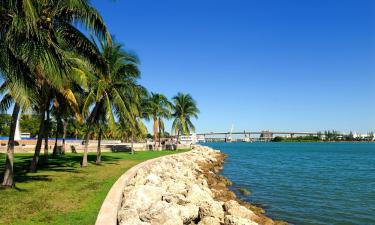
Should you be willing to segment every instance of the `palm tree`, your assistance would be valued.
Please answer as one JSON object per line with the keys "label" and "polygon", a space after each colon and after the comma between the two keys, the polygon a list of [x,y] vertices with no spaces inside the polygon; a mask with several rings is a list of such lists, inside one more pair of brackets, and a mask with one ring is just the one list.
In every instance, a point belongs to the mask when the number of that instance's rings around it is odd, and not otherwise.
{"label": "palm tree", "polygon": [[[67,90],[61,88],[65,81],[65,76],[70,73],[70,67],[66,56],[66,51],[71,51],[90,59],[92,61],[100,64],[98,50],[92,42],[74,25],[78,23],[83,26],[92,34],[101,39],[105,39],[111,45],[111,38],[99,13],[85,0],[73,0],[61,1],[57,0],[45,1],[17,0],[3,0],[0,9],[0,42],[4,47],[0,48],[6,50],[8,58],[20,65],[23,65],[29,69],[31,73],[14,73],[18,80],[25,81],[27,77],[35,81],[39,99],[37,106],[41,119],[38,139],[32,163],[30,169],[34,172],[38,163],[40,149],[43,136],[46,136],[45,129],[48,124],[48,120],[45,120],[44,115],[50,105],[51,97],[48,91],[51,88],[58,90]],[[26,86],[30,83],[23,82]]]}
{"label": "palm tree", "polygon": [[195,131],[195,127],[191,121],[191,117],[198,118],[199,110],[197,107],[197,105],[196,101],[192,98],[190,94],[178,93],[177,95],[172,98],[173,104],[173,117],[175,118],[172,124],[172,134],[173,132],[177,134],[177,143],[180,135],[182,134],[187,135]]}
{"label": "palm tree", "polygon": [[[31,104],[31,98],[32,94],[28,93],[28,89],[24,87],[16,81],[12,82],[10,78],[9,80],[4,81],[0,87],[0,95],[4,95],[0,103],[0,111],[7,111],[13,103],[14,105],[11,120],[10,130],[8,140],[8,145],[6,155],[5,170],[3,179],[2,186],[7,187],[15,187],[14,173],[13,169],[14,161],[15,134],[17,123],[21,110],[24,109],[24,110],[29,108]],[[4,71],[1,73],[0,74],[4,74]]]}
{"label": "palm tree", "polygon": [[136,138],[141,138],[147,135],[147,129],[142,120],[146,116],[143,111],[142,104],[148,95],[147,90],[142,86],[135,83],[131,85],[127,91],[122,94],[127,104],[127,108],[129,108],[129,114],[125,115],[119,114],[120,124],[121,125],[120,129],[121,129],[120,133],[125,137],[131,140],[131,153],[134,154],[134,147],[133,145]]}
{"label": "palm tree", "polygon": [[59,87],[49,85],[48,83],[44,83],[38,91],[38,103],[35,107],[35,111],[39,112],[40,118],[40,123],[37,141],[33,158],[30,167],[30,171],[35,172],[37,168],[42,142],[44,137],[45,141],[44,156],[44,163],[48,163],[48,139],[50,131],[50,119],[51,105],[60,104],[64,107],[63,111],[69,109],[75,112],[76,120],[81,121],[81,116],[79,113],[79,104],[77,100],[82,92],[82,87],[88,86],[85,82],[86,76],[88,76],[85,70],[80,67],[86,66],[85,62],[81,59],[80,64],[74,63],[75,57],[69,54],[70,58],[66,57],[70,65],[71,65],[70,72],[64,76],[64,82],[59,85]]}
{"label": "palm tree", "polygon": [[163,120],[164,118],[169,119],[171,116],[171,111],[172,105],[169,101],[165,95],[157,93],[151,93],[151,95],[146,101],[144,105],[145,111],[148,116],[148,120],[149,119],[153,120],[153,124],[154,144],[154,149],[156,146],[157,141],[159,138],[159,147],[161,146],[160,135],[159,135],[164,129],[164,125]]}
{"label": "palm tree", "polygon": [[[55,145],[53,151],[53,156],[56,156],[60,154],[65,153],[65,142],[66,130],[68,121],[73,120],[77,121],[78,123],[82,123],[82,117],[80,114],[78,106],[81,102],[80,100],[85,88],[87,85],[85,78],[86,78],[86,73],[79,69],[78,65],[74,69],[72,74],[70,74],[69,78],[66,84],[67,90],[71,91],[65,95],[59,91],[54,93],[53,102],[51,112],[52,116],[55,118],[56,122]],[[57,143],[58,137],[62,132],[63,138],[62,144],[61,151],[59,151]],[[82,78],[78,79],[77,76],[82,76]],[[69,97],[67,96],[72,95]]]}
{"label": "palm tree", "polygon": [[[95,124],[100,124],[115,129],[115,115],[125,117],[130,117],[131,109],[128,107],[123,94],[132,86],[139,77],[139,71],[137,65],[139,62],[135,56],[123,50],[123,45],[115,43],[112,47],[102,42],[100,42],[101,46],[101,58],[104,63],[102,67],[94,71],[95,77],[90,81],[91,85],[89,92],[87,94],[83,108],[83,114],[87,116],[88,129],[85,138],[85,145],[82,166],[84,167],[88,165],[87,158],[89,139],[92,129]],[[97,163],[101,162],[100,153],[100,146],[98,146],[97,153]]]}

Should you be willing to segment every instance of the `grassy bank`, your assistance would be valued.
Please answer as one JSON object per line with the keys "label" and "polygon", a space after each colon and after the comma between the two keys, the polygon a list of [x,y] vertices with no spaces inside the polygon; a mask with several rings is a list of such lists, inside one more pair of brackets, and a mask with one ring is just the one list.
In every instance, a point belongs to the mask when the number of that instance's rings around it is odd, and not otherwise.
{"label": "grassy bank", "polygon": [[[16,154],[15,162],[16,170],[16,189],[12,189],[0,190],[0,224],[53,224],[90,225],[95,223],[96,217],[102,203],[108,191],[121,174],[133,166],[143,161],[160,156],[177,153],[182,151],[162,151],[158,152],[138,152],[134,155],[127,153],[103,153],[102,161],[104,162],[100,165],[90,164],[88,168],[80,168],[80,162],[83,156],[80,154],[68,154],[63,157],[55,159],[51,159],[48,166],[39,169],[37,173],[27,173],[26,170],[32,157],[32,154]],[[5,154],[0,154],[0,162],[5,162]],[[95,159],[95,154],[90,154],[89,159],[92,163]],[[1,163],[0,171],[3,171],[3,163]]]}

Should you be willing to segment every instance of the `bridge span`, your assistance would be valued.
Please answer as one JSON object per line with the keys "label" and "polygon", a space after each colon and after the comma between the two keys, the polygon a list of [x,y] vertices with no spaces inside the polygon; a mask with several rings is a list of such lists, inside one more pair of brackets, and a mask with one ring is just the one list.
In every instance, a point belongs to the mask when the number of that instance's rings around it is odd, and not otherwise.
{"label": "bridge span", "polygon": [[[312,132],[290,131],[272,131],[266,130],[268,131],[253,131],[231,132],[215,132],[201,133],[197,133],[198,138],[205,141],[209,141],[213,142],[217,141],[221,142],[223,141],[227,142],[238,141],[243,141],[247,142],[254,141],[268,141],[272,140],[275,136],[280,135],[284,135],[288,136],[292,138],[297,135],[300,136],[318,136],[318,132]],[[233,135],[239,136],[244,138],[234,138]],[[254,136],[259,135],[258,138]]]}

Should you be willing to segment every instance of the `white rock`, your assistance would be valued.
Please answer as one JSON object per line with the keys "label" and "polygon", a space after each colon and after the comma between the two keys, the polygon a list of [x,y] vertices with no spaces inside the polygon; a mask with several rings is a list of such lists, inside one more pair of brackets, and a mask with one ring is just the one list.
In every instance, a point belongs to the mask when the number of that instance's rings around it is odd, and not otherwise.
{"label": "white rock", "polygon": [[119,225],[150,225],[152,224],[147,222],[143,222],[139,219],[133,218],[129,219],[128,220],[119,222]]}
{"label": "white rock", "polygon": [[148,209],[143,211],[139,213],[139,217],[142,221],[146,221],[149,222],[153,220],[158,220],[161,213],[168,207],[168,203],[163,201],[159,201],[152,203],[152,204]]}
{"label": "white rock", "polygon": [[202,201],[211,201],[213,200],[210,194],[210,193],[207,192],[203,190],[202,189],[199,185],[195,184],[193,184],[189,189],[186,197],[187,201],[191,202],[192,203],[198,203]]}
{"label": "white rock", "polygon": [[121,207],[126,208],[130,208],[139,210],[143,210],[148,208],[154,202],[161,200],[164,193],[165,193],[165,189],[158,187],[146,185],[142,186],[140,186],[134,189],[128,194],[127,195],[127,199],[124,199],[123,206]]}
{"label": "white rock", "polygon": [[184,204],[188,203],[188,202],[185,197],[184,195],[180,194],[176,194],[168,192],[169,193],[165,193],[162,197],[162,200],[167,202],[169,203]]}
{"label": "white rock", "polygon": [[250,220],[255,218],[257,217],[254,212],[249,209],[245,208],[247,207],[242,206],[237,202],[233,200],[227,201],[229,202],[224,203],[224,207],[226,211],[229,215],[250,219]]}
{"label": "white rock", "polygon": [[224,221],[224,225],[257,225],[259,224],[255,222],[248,219],[235,216],[231,215],[226,215]]}
{"label": "white rock", "polygon": [[137,210],[133,209],[124,209],[126,210],[121,210],[118,214],[118,221],[126,221],[134,219],[139,219],[139,216]]}
{"label": "white rock", "polygon": [[216,218],[212,217],[205,217],[197,224],[200,225],[221,225],[220,220]]}
{"label": "white rock", "polygon": [[204,201],[199,204],[199,217],[202,218],[207,217],[211,217],[218,218],[221,222],[224,218],[224,212],[223,208],[222,203],[215,201]]}
{"label": "white rock", "polygon": [[192,203],[185,205],[180,208],[181,216],[184,224],[191,224],[189,223],[197,218],[198,218],[199,207],[194,204],[190,204]]}
{"label": "white rock", "polygon": [[183,221],[181,217],[181,213],[180,206],[176,204],[172,203],[173,204],[168,204],[166,208],[165,208],[151,220],[149,222],[153,225],[183,225]]}
{"label": "white rock", "polygon": [[181,194],[185,195],[187,194],[186,185],[184,182],[177,180],[170,180],[163,182],[163,186],[165,186],[167,187],[167,191],[171,193],[177,194]]}
{"label": "white rock", "polygon": [[145,184],[159,185],[162,181],[162,179],[158,176],[155,174],[152,173],[148,175],[145,180]]}

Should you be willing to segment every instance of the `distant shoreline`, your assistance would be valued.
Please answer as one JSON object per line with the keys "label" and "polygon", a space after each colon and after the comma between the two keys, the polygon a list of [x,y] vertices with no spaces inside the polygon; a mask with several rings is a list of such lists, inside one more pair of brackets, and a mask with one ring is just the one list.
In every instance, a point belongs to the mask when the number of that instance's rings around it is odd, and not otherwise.
{"label": "distant shoreline", "polygon": [[306,141],[289,140],[284,140],[286,141],[271,141],[269,142],[286,143],[375,143],[375,141],[310,141],[312,140]]}

